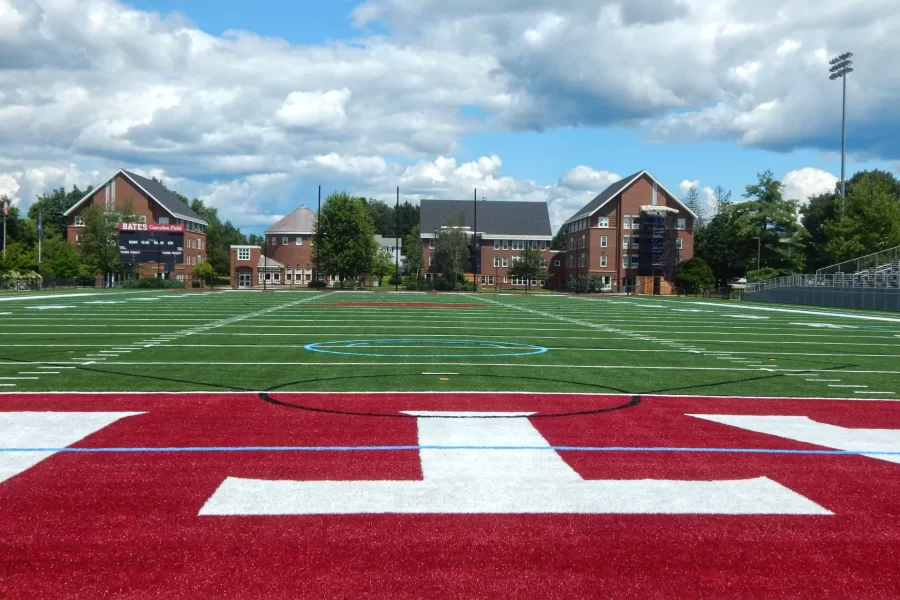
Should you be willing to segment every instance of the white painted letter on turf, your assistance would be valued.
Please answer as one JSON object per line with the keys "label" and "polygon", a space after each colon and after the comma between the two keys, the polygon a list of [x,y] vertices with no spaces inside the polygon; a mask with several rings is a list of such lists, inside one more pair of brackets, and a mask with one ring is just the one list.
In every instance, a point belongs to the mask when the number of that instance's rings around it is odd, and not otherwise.
{"label": "white painted letter on turf", "polygon": [[[409,412],[417,418],[423,481],[280,481],[227,478],[201,509],[199,515],[287,515],[403,513],[479,514],[570,513],[577,514],[628,513],[645,514],[832,514],[826,509],[768,478],[722,481],[633,480],[585,480],[554,451],[526,417],[531,413]],[[357,451],[355,460],[365,460],[364,455]]]}
{"label": "white painted letter on turf", "polygon": [[[747,430],[829,448],[861,453],[868,457],[900,464],[900,429],[866,429],[846,428],[812,420],[805,416],[712,415],[694,414],[689,416],[707,420]],[[873,452],[894,452],[899,454],[865,454],[866,451]]]}
{"label": "white painted letter on turf", "polygon": [[[64,448],[124,417],[142,414],[141,412],[0,412],[0,449],[19,448]],[[0,483],[28,469],[57,452],[52,450],[42,451],[29,450],[25,451],[0,450]]]}

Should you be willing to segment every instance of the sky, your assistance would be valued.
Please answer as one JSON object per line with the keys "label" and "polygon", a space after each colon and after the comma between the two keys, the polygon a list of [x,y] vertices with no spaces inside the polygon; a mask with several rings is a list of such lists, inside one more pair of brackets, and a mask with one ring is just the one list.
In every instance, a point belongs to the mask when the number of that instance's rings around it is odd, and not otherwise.
{"label": "sky", "polygon": [[482,197],[493,200],[547,201],[554,228],[616,179],[646,169],[677,195],[696,185],[705,201],[718,184],[739,195],[767,168],[785,183],[785,197],[799,199],[833,189],[840,174],[841,82],[828,80],[828,59],[851,49],[855,71],[848,77],[847,176],[862,169],[900,170],[900,70],[892,62],[900,52],[900,9],[894,0],[821,0],[814,6],[807,0],[453,0],[334,0],[327,2],[216,0],[0,0],[0,191],[25,210],[38,194],[63,186],[97,184],[121,167],[159,178],[184,195],[202,198],[246,233],[258,232],[300,204],[315,207],[317,187],[393,202],[398,185],[402,200]]}

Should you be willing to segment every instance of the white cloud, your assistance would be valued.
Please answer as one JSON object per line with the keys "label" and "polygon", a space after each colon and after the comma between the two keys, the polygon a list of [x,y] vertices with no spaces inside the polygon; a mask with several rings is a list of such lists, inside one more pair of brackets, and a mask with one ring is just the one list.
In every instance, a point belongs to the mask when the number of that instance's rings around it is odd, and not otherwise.
{"label": "white cloud", "polygon": [[811,195],[833,192],[839,178],[828,172],[814,167],[808,167],[787,172],[782,181],[784,187],[782,196],[786,199],[795,199],[805,203]]}
{"label": "white cloud", "polygon": [[599,171],[587,166],[579,165],[562,175],[559,180],[559,184],[573,190],[593,190],[598,193],[602,191],[611,184],[621,179],[621,175],[603,170]]}
{"label": "white cloud", "polygon": [[700,183],[699,180],[693,180],[683,179],[678,186],[678,190],[680,197],[686,196],[690,189],[695,187],[699,188]]}
{"label": "white cloud", "polygon": [[339,90],[332,90],[324,93],[295,91],[289,95],[277,113],[278,120],[287,127],[294,127],[312,129],[320,128],[327,129],[338,129],[344,126],[347,120],[347,116],[345,106],[351,98],[351,91],[346,88]]}

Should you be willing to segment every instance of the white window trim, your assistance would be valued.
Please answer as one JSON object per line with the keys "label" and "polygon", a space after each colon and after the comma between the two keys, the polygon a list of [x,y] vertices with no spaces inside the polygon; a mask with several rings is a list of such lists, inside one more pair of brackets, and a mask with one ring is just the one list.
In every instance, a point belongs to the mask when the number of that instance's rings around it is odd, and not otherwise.
{"label": "white window trim", "polygon": [[250,248],[237,248],[237,261],[250,261]]}
{"label": "white window trim", "polygon": [[79,215],[74,217],[74,226],[81,227],[85,226],[84,225],[84,217]]}
{"label": "white window trim", "polygon": [[676,238],[675,243],[675,247],[680,250],[683,249],[683,239],[679,237],[680,238]]}
{"label": "white window trim", "polygon": [[501,246],[501,240],[499,240],[495,239],[494,241],[493,239],[494,246],[494,250],[500,250]]}
{"label": "white window trim", "polygon": [[604,255],[600,257],[600,267],[604,268],[607,267],[607,256]]}
{"label": "white window trim", "polygon": [[601,236],[600,241],[600,247],[603,248],[607,248],[608,246],[608,236]]}
{"label": "white window trim", "polygon": [[609,218],[607,217],[598,217],[598,227],[603,228],[608,228],[609,226]]}
{"label": "white window trim", "polygon": [[297,236],[295,239],[295,245],[300,246],[302,245],[302,238],[301,236]]}

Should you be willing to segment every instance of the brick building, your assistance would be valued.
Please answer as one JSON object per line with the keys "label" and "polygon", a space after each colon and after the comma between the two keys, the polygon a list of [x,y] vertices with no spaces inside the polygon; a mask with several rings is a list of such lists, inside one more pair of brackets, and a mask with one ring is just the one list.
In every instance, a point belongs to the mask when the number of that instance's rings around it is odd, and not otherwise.
{"label": "brick building", "polygon": [[305,285],[312,280],[314,265],[312,258],[312,237],[314,232],[315,212],[304,206],[300,206],[270,227],[264,232],[266,252],[259,246],[237,245],[231,247],[231,288],[248,288],[256,286],[282,286]]}
{"label": "brick building", "polygon": [[680,261],[693,257],[693,229],[696,215],[647,171],[640,171],[611,185],[566,221],[567,250],[565,254],[565,271],[568,278],[580,276],[600,276],[609,291],[632,291],[645,294],[668,294],[673,292],[676,266]]}
{"label": "brick building", "polygon": [[[433,255],[436,236],[449,220],[461,215],[464,223],[463,228],[470,245],[473,234],[477,239],[477,249],[465,276],[471,281],[473,276],[479,285],[490,287],[524,287],[527,281],[509,278],[507,272],[510,265],[527,245],[534,246],[541,250],[550,266],[556,253],[549,249],[552,236],[547,204],[542,202],[506,201],[422,200],[420,204],[420,231],[425,244],[423,260],[425,277],[439,276]],[[531,281],[532,286],[544,285],[544,281]]]}
{"label": "brick building", "polygon": [[160,183],[125,170],[120,169],[89,192],[66,212],[68,242],[77,248],[84,231],[84,211],[90,206],[106,211],[123,211],[128,202],[138,221],[132,224],[120,223],[119,252],[120,263],[134,265],[135,274],[143,277],[154,276],[185,281],[189,287],[194,266],[206,260],[206,222],[188,206]]}

